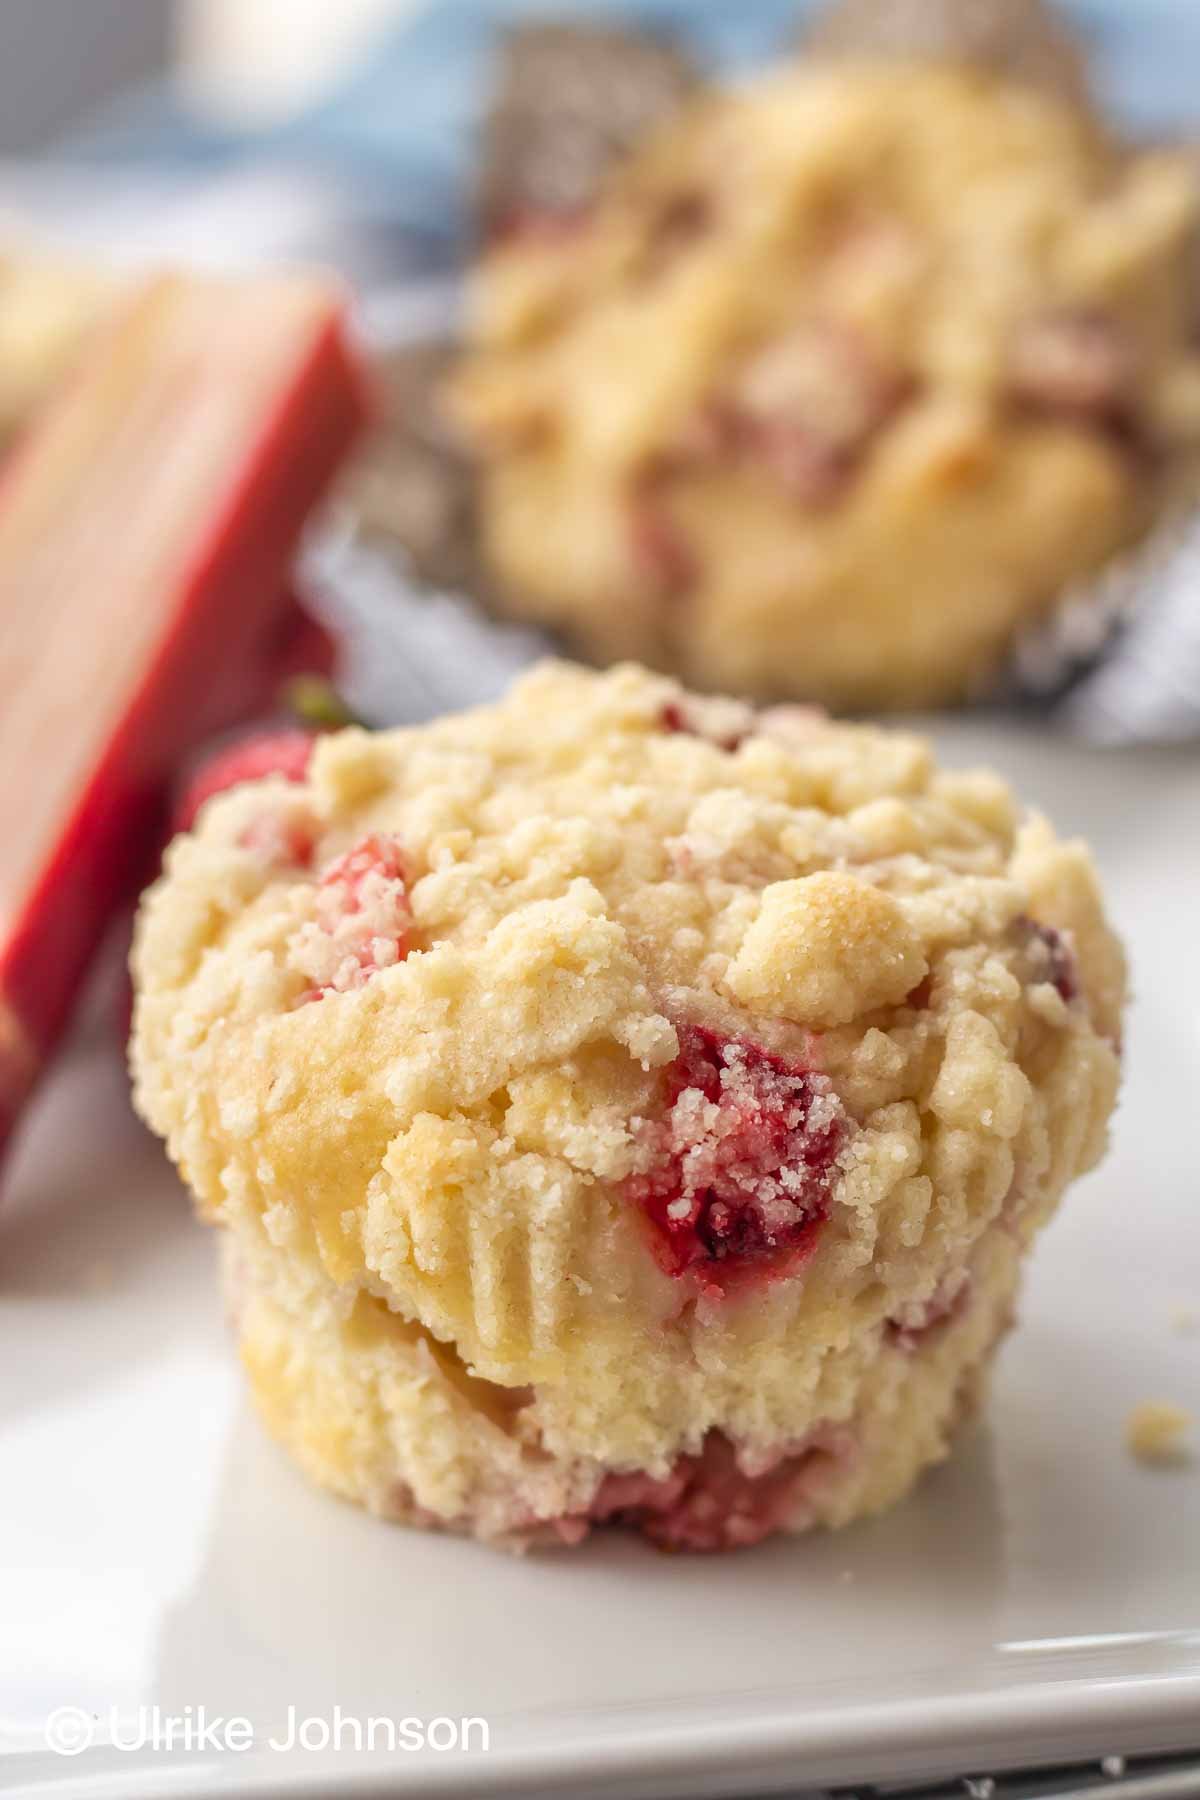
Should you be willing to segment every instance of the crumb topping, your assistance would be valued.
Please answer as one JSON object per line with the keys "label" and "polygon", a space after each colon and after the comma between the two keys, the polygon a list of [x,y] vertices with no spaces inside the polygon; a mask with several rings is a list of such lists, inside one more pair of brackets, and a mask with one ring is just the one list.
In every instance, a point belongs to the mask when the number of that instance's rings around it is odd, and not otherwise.
{"label": "crumb topping", "polygon": [[1147,1400],[1138,1404],[1129,1416],[1126,1432],[1128,1446],[1135,1459],[1148,1464],[1165,1465],[1181,1464],[1189,1458],[1188,1438],[1195,1424],[1194,1414],[1173,1402],[1162,1400]]}

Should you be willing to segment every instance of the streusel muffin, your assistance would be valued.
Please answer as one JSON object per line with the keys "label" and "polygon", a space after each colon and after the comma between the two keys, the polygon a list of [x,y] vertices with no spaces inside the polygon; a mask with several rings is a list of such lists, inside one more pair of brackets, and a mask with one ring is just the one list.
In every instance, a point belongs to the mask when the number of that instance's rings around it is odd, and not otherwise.
{"label": "streusel muffin", "polygon": [[991,774],[940,773],[920,739],[688,695],[672,681],[626,666],[602,676],[551,663],[522,680],[503,703],[416,729],[320,738],[304,782],[256,782],[210,802],[144,902],[134,951],[136,1100],[223,1237],[231,1307],[255,1394],[268,1423],[316,1479],[381,1514],[498,1539],[581,1538],[596,1521],[627,1522],[671,1547],[722,1548],[887,1507],[946,1451],[1010,1319],[1021,1257],[1070,1180],[1099,1157],[1117,1086],[1123,967],[1083,846],[1061,842]]}
{"label": "streusel muffin", "polygon": [[1200,377],[1191,258],[1197,211],[1195,172],[1183,154],[1115,150],[1080,108],[1048,92],[949,65],[810,59],[694,105],[631,158],[593,209],[540,232],[531,225],[487,245],[472,281],[465,353],[450,404],[480,463],[483,549],[506,608],[559,629],[600,662],[632,654],[702,687],[856,707],[929,704],[960,697],[986,682],[1020,628],[1147,526],[1169,487],[1190,477],[1200,430]]}

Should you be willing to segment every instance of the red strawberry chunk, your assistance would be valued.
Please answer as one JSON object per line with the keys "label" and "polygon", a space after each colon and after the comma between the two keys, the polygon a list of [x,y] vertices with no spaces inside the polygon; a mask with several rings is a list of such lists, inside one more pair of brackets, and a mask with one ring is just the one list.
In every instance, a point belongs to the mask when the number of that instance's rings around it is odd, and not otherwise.
{"label": "red strawberry chunk", "polygon": [[239,839],[239,844],[272,866],[290,866],[304,870],[310,865],[315,847],[315,832],[307,821],[297,816],[285,816],[275,813],[263,813],[244,828]]}
{"label": "red strawberry chunk", "polygon": [[906,398],[910,385],[901,370],[886,365],[853,328],[814,320],[770,344],[745,368],[733,394],[734,436],[744,458],[760,465],[784,491],[805,506],[822,506],[838,500],[871,442]]}
{"label": "red strawberry chunk", "polygon": [[689,696],[686,701],[669,701],[664,704],[659,715],[662,729],[669,733],[700,737],[731,754],[755,731],[755,715],[751,708],[737,701],[718,699],[697,699]]}
{"label": "red strawberry chunk", "polygon": [[609,1475],[603,1480],[589,1510],[589,1522],[618,1524],[636,1529],[659,1548],[673,1551],[716,1552],[753,1546],[776,1532],[808,1522],[807,1490],[835,1465],[835,1456],[820,1443],[776,1456],[760,1471],[748,1475],[739,1463],[735,1447],[720,1431],[709,1431],[699,1454],[680,1456],[666,1477],[655,1479],[641,1473]]}
{"label": "red strawberry chunk", "polygon": [[799,420],[756,418],[748,415],[738,422],[738,447],[745,460],[759,465],[780,489],[803,507],[818,508],[832,504],[840,498],[853,473],[856,448],[824,436]]}
{"label": "red strawberry chunk", "polygon": [[686,423],[663,461],[664,473],[673,478],[695,469],[724,465],[750,467],[763,472],[778,489],[803,507],[818,508],[840,501],[871,444],[911,394],[912,382],[903,370],[886,363],[854,328],[822,320],[809,320],[767,344],[750,359],[730,386],[709,398]]}
{"label": "red strawberry chunk", "polygon": [[1043,314],[1026,320],[1013,339],[1010,379],[1014,397],[1031,411],[1102,430],[1121,432],[1130,426],[1137,397],[1138,369],[1136,347],[1126,326],[1107,314],[1082,309]]}
{"label": "red strawberry chunk", "polygon": [[742,1272],[757,1267],[780,1273],[792,1270],[815,1246],[817,1231],[826,1216],[835,1163],[847,1131],[847,1118],[827,1078],[742,1039],[724,1038],[708,1028],[691,1026],[680,1032],[681,1052],[666,1074],[665,1116],[648,1127],[650,1167],[627,1178],[624,1194],[651,1222],[656,1253],[666,1271],[677,1276],[695,1268],[706,1286],[721,1290]]}
{"label": "red strawberry chunk", "polygon": [[1070,1003],[1080,992],[1078,968],[1074,954],[1064,934],[1056,928],[1023,915],[1016,923],[1032,967],[1034,981],[1052,984],[1064,1001]]}
{"label": "red strawberry chunk", "polygon": [[301,930],[296,957],[315,985],[304,997],[312,1001],[329,992],[347,992],[361,987],[376,973],[405,959],[411,947],[412,918],[406,865],[396,838],[373,832],[329,865],[318,882],[315,919]]}
{"label": "red strawberry chunk", "polygon": [[175,831],[190,830],[202,806],[212,797],[240,784],[278,774],[293,782],[302,783],[307,775],[315,734],[305,730],[290,728],[258,734],[239,741],[217,752],[199,767],[185,790],[176,813]]}
{"label": "red strawberry chunk", "polygon": [[820,1426],[804,1439],[780,1446],[777,1451],[748,1458],[721,1430],[710,1429],[697,1453],[682,1453],[662,1476],[640,1470],[606,1474],[586,1511],[544,1522],[563,1543],[578,1544],[594,1527],[612,1525],[638,1531],[657,1547],[668,1551],[719,1552],[755,1545],[779,1530],[800,1530],[813,1522],[818,1501],[854,1460],[858,1444],[852,1428]]}

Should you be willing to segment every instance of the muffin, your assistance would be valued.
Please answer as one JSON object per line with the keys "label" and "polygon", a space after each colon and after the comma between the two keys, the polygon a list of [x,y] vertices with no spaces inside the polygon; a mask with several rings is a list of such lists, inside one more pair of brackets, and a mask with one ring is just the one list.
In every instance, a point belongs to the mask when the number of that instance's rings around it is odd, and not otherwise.
{"label": "muffin", "polygon": [[720,1549],[884,1509],[942,1456],[981,1392],[994,1346],[1010,1322],[1022,1256],[1069,1181],[1099,1158],[1116,1091],[1124,970],[1085,849],[1019,809],[995,775],[940,772],[919,738],[690,695],[671,680],[627,665],[602,676],[552,663],[525,677],[502,703],[415,729],[321,737],[304,781],[263,780],[208,802],[143,903],[135,946],[135,1099],[221,1235],[230,1307],[258,1408],[313,1478],[381,1515],[502,1541],[579,1540],[598,1522],[628,1524],[670,1548]]}
{"label": "muffin", "polygon": [[813,698],[840,708],[902,707],[954,701],[987,685],[1019,630],[1148,527],[1169,491],[1194,479],[1200,400],[1192,263],[1198,186],[1186,155],[1115,149],[1081,107],[1049,91],[950,64],[811,58],[690,105],[618,169],[595,207],[540,231],[535,220],[487,245],[471,279],[466,346],[449,398],[479,467],[483,553],[505,609],[556,629],[594,660],[634,656],[699,686],[773,699]]}

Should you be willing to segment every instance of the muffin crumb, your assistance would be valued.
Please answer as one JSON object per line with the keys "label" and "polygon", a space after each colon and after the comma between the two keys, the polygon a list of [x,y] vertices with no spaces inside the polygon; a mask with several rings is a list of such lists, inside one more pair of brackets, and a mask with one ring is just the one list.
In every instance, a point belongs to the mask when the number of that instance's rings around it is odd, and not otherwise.
{"label": "muffin crumb", "polygon": [[1177,1465],[1192,1460],[1187,1438],[1194,1424],[1193,1414],[1173,1402],[1161,1400],[1147,1400],[1138,1404],[1131,1413],[1127,1425],[1127,1444],[1133,1456],[1139,1461],[1149,1465]]}

